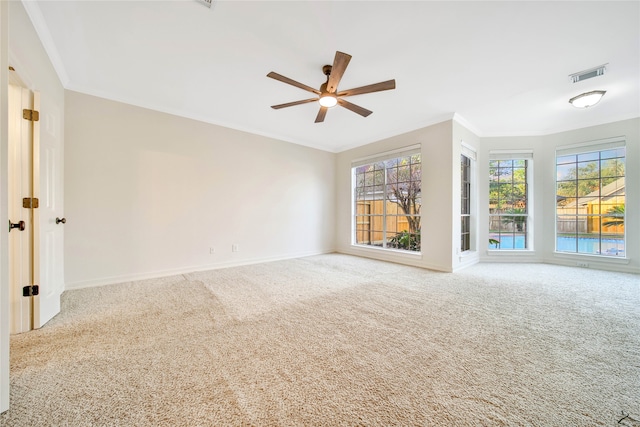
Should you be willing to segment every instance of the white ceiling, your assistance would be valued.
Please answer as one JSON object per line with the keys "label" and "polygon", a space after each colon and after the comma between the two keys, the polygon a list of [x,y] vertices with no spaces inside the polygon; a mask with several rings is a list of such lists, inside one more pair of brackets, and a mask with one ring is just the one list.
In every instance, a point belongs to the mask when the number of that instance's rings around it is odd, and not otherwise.
{"label": "white ceiling", "polygon": [[[39,1],[23,1],[65,88],[333,152],[337,152],[456,117],[480,136],[547,134],[640,116],[640,1],[495,2],[365,1],[215,1],[211,10],[195,0],[157,1]],[[396,90],[349,97],[349,101],[374,111],[367,119],[338,106],[330,110],[323,124],[313,123],[319,107],[314,103],[273,111],[270,105],[310,98],[310,93],[266,77],[271,70],[318,89],[325,80],[321,67],[332,62],[337,49],[353,56],[339,88],[347,89],[396,78]],[[601,103],[584,111],[572,107],[567,99],[595,88],[608,91]],[[567,75],[607,63],[606,75],[574,84]]]}

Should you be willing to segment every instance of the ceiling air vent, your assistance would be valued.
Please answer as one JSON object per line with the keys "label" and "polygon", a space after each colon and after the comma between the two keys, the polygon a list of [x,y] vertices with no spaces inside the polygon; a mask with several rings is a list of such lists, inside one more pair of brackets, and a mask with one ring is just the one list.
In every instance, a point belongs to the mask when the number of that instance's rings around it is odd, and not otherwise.
{"label": "ceiling air vent", "polygon": [[209,8],[211,8],[212,4],[212,0],[196,0],[197,2],[202,4],[208,7]]}
{"label": "ceiling air vent", "polygon": [[603,65],[593,68],[575,73],[569,75],[570,80],[573,84],[584,80],[603,75],[605,72],[608,64],[603,64]]}

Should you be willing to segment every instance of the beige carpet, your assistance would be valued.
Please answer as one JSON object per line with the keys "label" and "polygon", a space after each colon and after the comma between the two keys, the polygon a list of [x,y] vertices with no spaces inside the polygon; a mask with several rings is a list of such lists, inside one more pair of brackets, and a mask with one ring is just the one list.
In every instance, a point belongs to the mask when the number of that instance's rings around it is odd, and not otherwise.
{"label": "beige carpet", "polygon": [[65,292],[62,312],[42,329],[11,338],[11,409],[0,417],[0,425],[15,426],[358,426],[640,426],[640,385],[640,276],[546,265],[484,264],[453,275],[341,255],[334,254]]}

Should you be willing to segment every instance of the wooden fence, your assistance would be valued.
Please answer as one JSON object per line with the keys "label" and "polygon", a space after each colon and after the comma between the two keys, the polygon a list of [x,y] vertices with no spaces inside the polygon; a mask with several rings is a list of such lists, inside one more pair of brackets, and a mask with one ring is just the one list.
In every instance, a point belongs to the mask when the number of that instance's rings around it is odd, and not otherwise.
{"label": "wooden fence", "polygon": [[371,201],[361,201],[357,202],[356,219],[356,244],[378,245],[382,245],[384,237],[383,233],[384,227],[384,221],[385,202],[387,212],[396,212],[398,213],[391,215],[387,213],[386,222],[387,237],[388,239],[403,231],[409,231],[409,223],[402,209],[394,202],[382,200],[375,200]]}

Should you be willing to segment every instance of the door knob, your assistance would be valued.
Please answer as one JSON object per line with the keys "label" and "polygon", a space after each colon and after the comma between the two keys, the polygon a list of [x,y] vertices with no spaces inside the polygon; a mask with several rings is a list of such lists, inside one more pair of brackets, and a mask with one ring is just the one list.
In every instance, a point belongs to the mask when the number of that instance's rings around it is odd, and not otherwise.
{"label": "door knob", "polygon": [[66,218],[60,218],[56,217],[56,224],[61,224],[59,223],[65,224],[66,222]]}
{"label": "door knob", "polygon": [[24,221],[20,221],[17,223],[12,223],[9,219],[9,232],[13,229],[18,229],[21,231],[25,230],[26,226]]}

